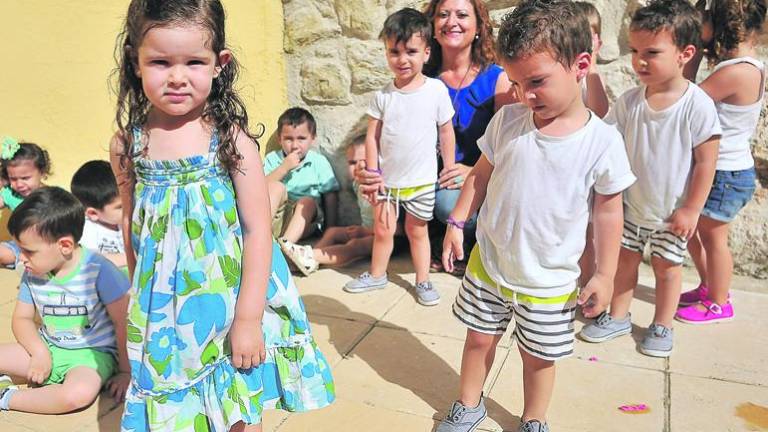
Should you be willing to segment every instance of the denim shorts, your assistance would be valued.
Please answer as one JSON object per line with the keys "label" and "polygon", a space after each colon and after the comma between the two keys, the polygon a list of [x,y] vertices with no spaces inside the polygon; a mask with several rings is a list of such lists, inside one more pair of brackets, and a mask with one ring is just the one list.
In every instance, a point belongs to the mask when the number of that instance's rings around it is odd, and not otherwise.
{"label": "denim shorts", "polygon": [[721,222],[731,222],[739,211],[749,202],[755,191],[756,187],[756,173],[754,167],[745,170],[733,171],[716,171],[715,176],[711,190],[702,212],[702,215]]}

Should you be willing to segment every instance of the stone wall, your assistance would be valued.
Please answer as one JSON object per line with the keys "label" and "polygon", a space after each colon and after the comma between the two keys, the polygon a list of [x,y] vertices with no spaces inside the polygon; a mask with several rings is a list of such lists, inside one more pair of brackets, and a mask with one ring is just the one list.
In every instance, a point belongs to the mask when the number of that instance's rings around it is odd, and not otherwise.
{"label": "stone wall", "polygon": [[[390,78],[384,55],[383,43],[376,38],[386,16],[402,7],[409,6],[421,9],[426,2],[414,0],[283,0],[285,23],[285,49],[289,104],[307,107],[318,119],[318,146],[329,156],[343,185],[349,185],[345,172],[344,148],[349,141],[365,131],[365,110],[373,92],[383,86]],[[732,225],[731,241],[737,272],[762,278],[768,277],[768,123],[764,112],[755,142],[755,153],[760,179],[756,196]],[[602,14],[602,38],[605,44],[599,55],[600,68],[609,98],[613,100],[624,91],[636,85],[626,44],[629,15],[643,2],[636,0],[591,0]],[[487,0],[486,4],[496,25],[518,0]],[[358,222],[353,196],[348,191],[342,194],[342,223]],[[767,52],[763,51],[760,58],[768,60]],[[702,67],[701,76],[707,74],[706,67]]]}

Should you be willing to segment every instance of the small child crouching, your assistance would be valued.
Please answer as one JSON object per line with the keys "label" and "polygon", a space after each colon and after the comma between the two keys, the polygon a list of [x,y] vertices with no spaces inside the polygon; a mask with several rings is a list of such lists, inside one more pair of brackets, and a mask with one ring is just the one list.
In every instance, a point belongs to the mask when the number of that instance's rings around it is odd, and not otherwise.
{"label": "small child crouching", "polygon": [[[122,401],[130,379],[128,362],[125,349],[128,279],[109,260],[78,245],[84,224],[84,209],[76,198],[61,188],[45,187],[32,193],[19,205],[10,218],[8,226],[21,251],[21,261],[26,268],[21,281],[18,298],[12,319],[13,334],[18,342],[0,345],[0,396],[0,409],[46,414],[66,413],[84,408],[94,401],[103,385],[109,381],[113,396]],[[14,385],[10,377],[39,387],[20,389]],[[39,330],[34,320],[36,312],[41,320],[42,326]]]}

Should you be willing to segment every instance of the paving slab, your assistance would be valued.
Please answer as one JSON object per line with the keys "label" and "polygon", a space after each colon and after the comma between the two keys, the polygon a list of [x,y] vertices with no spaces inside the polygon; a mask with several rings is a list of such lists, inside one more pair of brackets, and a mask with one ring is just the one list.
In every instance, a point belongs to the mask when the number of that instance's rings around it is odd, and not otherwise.
{"label": "paving slab", "polygon": [[755,386],[716,380],[671,374],[671,431],[710,431],[725,432],[764,431],[768,430],[768,388],[763,386]]}
{"label": "paving slab", "polygon": [[[458,395],[460,362],[463,342],[448,338],[412,333],[404,329],[399,329],[377,327],[334,369],[336,387],[341,398],[391,410],[431,418],[441,418]],[[491,371],[492,376],[503,360],[501,353],[497,358]]]}
{"label": "paving slab", "polygon": [[[663,372],[601,362],[593,362],[572,358],[557,362],[556,384],[549,410],[549,421],[553,431],[571,430],[576,431],[601,430],[620,430],[624,432],[634,432],[663,431],[665,418],[664,397],[665,380]],[[523,409],[522,364],[519,356],[510,353],[488,395],[515,415],[520,415]],[[634,415],[624,414],[617,409],[620,405],[645,403],[651,407],[650,413]],[[499,423],[506,430],[516,430],[517,423]]]}
{"label": "paving slab", "polygon": [[764,362],[768,359],[768,341],[766,309],[768,305],[768,295],[737,291],[732,294],[736,315],[733,321],[724,323],[705,325],[692,325],[681,323],[675,324],[675,351],[670,360],[670,370],[675,373],[720,379],[748,384],[757,384],[768,387],[768,373]]}
{"label": "paving slab", "polygon": [[308,431],[317,432],[358,431],[375,432],[412,431],[431,431],[435,426],[435,421],[429,418],[401,412],[393,411],[370,405],[360,402],[341,399],[336,401],[332,406],[316,412],[293,414],[276,430],[280,432],[304,432]]}
{"label": "paving slab", "polygon": [[370,331],[372,325],[367,322],[321,315],[315,315],[310,312],[309,315],[313,336],[321,351],[325,356],[329,363],[333,366],[342,360],[343,356]]}

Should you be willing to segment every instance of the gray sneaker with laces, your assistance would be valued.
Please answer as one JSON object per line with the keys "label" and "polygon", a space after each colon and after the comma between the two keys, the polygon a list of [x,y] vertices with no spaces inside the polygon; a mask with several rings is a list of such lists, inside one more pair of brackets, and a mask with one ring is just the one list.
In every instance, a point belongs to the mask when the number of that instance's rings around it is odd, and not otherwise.
{"label": "gray sneaker with laces", "polygon": [[487,416],[487,412],[484,403],[484,397],[481,396],[478,406],[472,408],[462,405],[459,401],[455,401],[447,415],[439,424],[435,432],[469,432],[474,431]]}
{"label": "gray sneaker with laces", "polygon": [[583,327],[579,335],[582,340],[593,343],[597,343],[606,341],[626,334],[630,334],[632,330],[631,319],[631,314],[628,313],[626,317],[620,320],[613,319],[608,312],[604,312],[596,318],[594,322]]}
{"label": "gray sneaker with laces", "polygon": [[542,423],[538,420],[528,420],[520,425],[518,432],[549,432],[550,430],[546,423]]}
{"label": "gray sneaker with laces", "polygon": [[673,347],[673,330],[662,325],[654,323],[650,325],[643,340],[640,345],[640,351],[646,355],[656,357],[670,357]]}
{"label": "gray sneaker with laces", "polygon": [[387,275],[385,274],[379,277],[373,277],[369,272],[365,272],[358,277],[350,281],[343,287],[343,290],[350,293],[362,293],[377,289],[381,289],[387,286],[388,282]]}
{"label": "gray sneaker with laces", "polygon": [[438,291],[434,288],[433,284],[429,281],[425,281],[415,285],[415,289],[417,297],[417,301],[422,305],[427,306],[432,306],[437,305],[440,301],[440,295]]}

